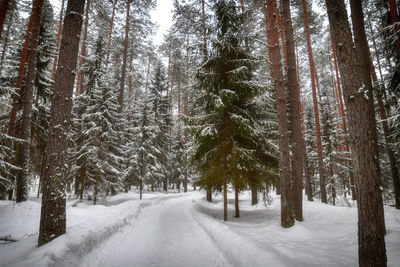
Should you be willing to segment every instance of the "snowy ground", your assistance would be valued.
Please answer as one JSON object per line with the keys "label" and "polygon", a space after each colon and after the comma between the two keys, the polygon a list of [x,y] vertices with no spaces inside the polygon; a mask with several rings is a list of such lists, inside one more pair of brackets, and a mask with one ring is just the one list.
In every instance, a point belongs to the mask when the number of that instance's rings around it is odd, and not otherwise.
{"label": "snowy ground", "polygon": [[[233,200],[229,207],[229,222],[222,222],[223,203],[219,197],[215,198],[213,203],[209,203],[204,200],[204,193],[194,192],[183,194],[146,193],[142,201],[138,200],[137,193],[131,192],[110,198],[101,205],[92,206],[90,202],[78,203],[74,201],[67,203],[67,233],[47,245],[37,248],[38,227],[40,214],[40,203],[36,198],[19,205],[6,201],[0,201],[0,236],[10,235],[21,241],[0,243],[0,266],[197,266],[357,266],[357,209],[347,207],[335,207],[319,203],[304,202],[304,222],[296,222],[295,226],[289,229],[280,228],[280,215],[279,198],[274,195],[272,204],[266,207],[262,204],[250,206],[250,195],[246,192],[241,195],[241,219],[233,218]],[[387,232],[386,241],[389,266],[400,266],[400,211],[386,205],[385,212]]]}

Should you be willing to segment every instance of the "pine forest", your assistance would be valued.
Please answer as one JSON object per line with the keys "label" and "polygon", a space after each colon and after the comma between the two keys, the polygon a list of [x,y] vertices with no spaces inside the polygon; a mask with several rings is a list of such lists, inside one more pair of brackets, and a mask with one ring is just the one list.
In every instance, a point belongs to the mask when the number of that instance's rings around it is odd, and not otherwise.
{"label": "pine forest", "polygon": [[400,0],[41,0],[0,0],[0,266],[274,266],[400,266]]}

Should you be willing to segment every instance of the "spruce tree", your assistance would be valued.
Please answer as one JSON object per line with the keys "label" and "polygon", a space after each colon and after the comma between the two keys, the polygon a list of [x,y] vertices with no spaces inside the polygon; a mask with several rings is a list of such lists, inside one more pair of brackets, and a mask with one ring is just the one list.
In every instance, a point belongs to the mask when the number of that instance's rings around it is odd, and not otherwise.
{"label": "spruce tree", "polygon": [[198,74],[198,82],[197,86],[201,92],[197,102],[202,112],[196,111],[197,115],[190,119],[195,139],[195,151],[192,160],[202,175],[198,183],[207,189],[212,187],[218,190],[223,190],[224,198],[224,220],[227,221],[227,197],[228,183],[233,182],[238,189],[242,189],[251,173],[256,176],[264,171],[268,162],[267,155],[263,153],[269,151],[262,137],[261,124],[257,116],[260,105],[259,98],[266,89],[253,80],[254,71],[258,61],[246,51],[243,35],[244,16],[240,13],[234,1],[216,1],[213,7],[215,14],[217,33],[210,51],[210,56],[208,61],[204,63]]}

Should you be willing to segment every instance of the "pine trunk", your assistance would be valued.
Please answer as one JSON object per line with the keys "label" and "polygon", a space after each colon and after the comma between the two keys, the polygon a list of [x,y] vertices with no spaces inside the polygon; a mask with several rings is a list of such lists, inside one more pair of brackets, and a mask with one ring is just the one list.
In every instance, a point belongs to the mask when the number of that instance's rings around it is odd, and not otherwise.
{"label": "pine trunk", "polygon": [[[396,1],[394,0],[388,0],[389,5],[390,13],[392,20],[392,24],[395,24],[396,22],[396,26],[394,28],[394,32],[396,33],[400,30],[400,26],[398,25],[399,21],[398,11],[397,10]],[[400,40],[398,39],[397,38],[396,42],[398,50],[398,51],[400,57]]]}
{"label": "pine trunk", "polygon": [[[344,97],[347,109],[347,120],[349,128],[350,143],[354,165],[354,173],[357,189],[358,224],[359,266],[386,266],[386,254],[384,237],[385,230],[382,197],[380,191],[380,172],[376,130],[376,122],[373,107],[373,98],[369,97],[373,89],[367,87],[371,84],[368,63],[364,62],[368,59],[367,46],[364,29],[361,1],[350,1],[352,6],[352,15],[356,44],[354,45],[350,28],[347,18],[346,6],[343,0],[326,0],[329,21],[334,39],[342,82]],[[361,53],[357,56],[356,49]]]}
{"label": "pine trunk", "polygon": [[84,65],[86,56],[86,45],[88,32],[89,16],[90,10],[91,0],[87,0],[86,5],[86,11],[84,24],[83,37],[81,43],[80,56],[78,70],[78,75],[77,79],[75,95],[77,96],[83,93],[84,92],[83,83],[84,83],[83,79],[82,66]]}
{"label": "pine trunk", "polygon": [[121,74],[120,87],[119,95],[118,99],[119,105],[118,112],[122,114],[123,108],[124,93],[125,87],[126,70],[127,62],[127,55],[129,40],[129,30],[130,12],[130,8],[131,0],[127,0],[127,11],[126,15],[125,34],[124,42],[123,57],[123,61]]}
{"label": "pine trunk", "polygon": [[41,177],[43,185],[43,191],[39,237],[38,242],[40,246],[45,244],[65,233],[66,227],[66,194],[65,196],[66,182],[63,173],[64,168],[65,155],[67,148],[67,137],[70,125],[72,105],[72,99],[81,30],[82,26],[85,1],[79,0],[68,0],[67,9],[64,24],[60,49],[58,67],[56,72],[54,92],[52,100],[50,121],[48,135],[46,153],[46,161],[44,177]]}
{"label": "pine trunk", "polygon": [[[400,209],[400,182],[399,171],[397,165],[397,160],[394,152],[390,144],[394,143],[393,142],[391,135],[390,129],[387,120],[387,116],[384,104],[382,95],[381,90],[384,90],[384,88],[378,88],[378,90],[376,93],[376,97],[378,104],[378,109],[381,119],[382,127],[384,132],[385,144],[390,164],[395,196],[395,205],[397,209]],[[369,54],[369,64],[372,80],[376,84],[377,82],[377,77],[370,53]]]}
{"label": "pine trunk", "polygon": [[224,165],[223,180],[223,199],[224,213],[223,218],[224,216],[224,221],[227,221],[228,219],[228,206],[227,187],[228,180],[227,173],[227,157],[226,153],[224,153],[223,158]]}
{"label": "pine trunk", "polygon": [[258,203],[258,194],[257,189],[256,187],[252,187],[251,189],[251,193],[252,205],[257,205]]}
{"label": "pine trunk", "polygon": [[289,116],[291,131],[292,155],[292,165],[291,172],[293,181],[292,182],[293,208],[296,220],[301,221],[303,220],[302,211],[302,196],[304,160],[303,158],[304,154],[304,140],[301,127],[300,110],[300,102],[298,90],[296,63],[296,58],[294,44],[292,23],[290,9],[290,4],[289,0],[281,0],[282,8],[282,13],[284,22],[285,35],[287,51],[287,63],[288,89],[290,97],[290,112]]}
{"label": "pine trunk", "polygon": [[235,185],[235,218],[240,218],[239,202],[239,190]]}
{"label": "pine trunk", "polygon": [[111,17],[110,28],[108,36],[108,40],[106,52],[106,62],[105,64],[107,69],[109,61],[110,49],[112,39],[112,35],[114,22],[115,16],[116,4],[118,0],[114,0],[113,3],[112,15]]}
{"label": "pine trunk", "polygon": [[56,55],[54,59],[52,70],[52,78],[53,82],[55,80],[56,70],[58,62],[60,43],[62,30],[63,24],[63,18],[64,10],[65,0],[62,0],[61,8],[59,18],[57,34],[56,41]]}
{"label": "pine trunk", "polygon": [[31,15],[33,19],[32,26],[32,32],[30,36],[28,56],[27,55],[28,65],[26,79],[26,83],[24,87],[24,92],[22,100],[23,108],[22,119],[20,133],[20,139],[25,140],[19,146],[17,153],[17,162],[20,169],[17,173],[16,180],[16,203],[26,201],[28,197],[28,186],[29,166],[30,144],[32,110],[33,96],[33,84],[35,77],[36,62],[40,28],[42,17],[43,4],[44,0],[34,0]]}
{"label": "pine trunk", "polygon": [[205,0],[202,0],[202,15],[203,39],[203,55],[205,59],[208,57],[207,45],[207,41],[206,24],[205,7]]}
{"label": "pine trunk", "polygon": [[[186,48],[187,46],[186,57],[186,79],[185,94],[184,111],[184,115],[188,117],[188,101],[189,81],[189,36],[187,36],[187,41]],[[184,192],[187,192],[188,176],[187,172],[188,164],[187,154],[188,148],[188,132],[185,128],[184,137],[184,149],[185,153],[184,158],[185,171],[184,176],[184,183],[183,181],[184,188]]]}
{"label": "pine trunk", "polygon": [[208,202],[212,202],[212,193],[211,189],[207,189],[206,192],[206,197]]}
{"label": "pine trunk", "polygon": [[4,41],[3,46],[2,53],[0,61],[0,73],[2,69],[4,64],[4,62],[5,54],[7,50],[8,44],[11,28],[13,21],[14,14],[16,3],[15,1],[14,1],[11,8],[9,18],[9,22],[7,27],[6,36],[4,37]]}
{"label": "pine trunk", "polygon": [[326,183],[325,178],[325,173],[323,161],[322,148],[322,143],[320,125],[319,112],[317,96],[316,87],[316,82],[317,78],[316,75],[312,49],[309,30],[307,10],[306,4],[306,0],[302,0],[303,10],[305,23],[305,27],[307,42],[307,46],[309,61],[311,77],[312,93],[314,109],[314,113],[316,128],[317,148],[318,160],[319,174],[320,186],[321,200],[323,203],[327,203]]}
{"label": "pine trunk", "polygon": [[[347,136],[347,126],[345,114],[344,110],[344,106],[340,80],[337,60],[336,51],[334,43],[335,43],[332,33],[332,31],[330,31],[331,43],[332,50],[335,68],[338,95],[337,96],[339,103],[339,108],[342,121],[342,125],[343,135]],[[356,200],[356,187],[354,183],[354,178],[353,171],[351,170],[349,171],[350,181],[350,187],[352,196],[352,200]],[[344,148],[346,152],[350,153],[350,150],[349,143],[346,137],[345,140],[345,144]],[[350,164],[352,164],[351,161]]]}
{"label": "pine trunk", "polygon": [[16,83],[16,88],[13,97],[12,109],[10,113],[10,118],[8,130],[7,134],[11,136],[15,136],[15,123],[17,111],[20,109],[19,101],[22,93],[22,88],[23,80],[25,72],[25,67],[28,55],[29,44],[31,36],[33,24],[33,20],[34,20],[33,16],[30,16],[23,46],[21,54],[21,59],[20,59],[18,75]]}
{"label": "pine trunk", "polygon": [[1,37],[4,25],[5,20],[7,13],[9,5],[10,0],[2,0],[0,6],[0,39]]}
{"label": "pine trunk", "polygon": [[294,219],[292,209],[290,177],[290,162],[288,134],[288,120],[286,112],[286,100],[282,69],[281,54],[279,42],[279,34],[277,22],[277,18],[279,15],[277,5],[275,0],[267,0],[267,27],[268,43],[271,50],[271,76],[274,81],[274,85],[276,97],[276,105],[278,117],[279,149],[280,147],[280,161],[279,159],[280,169],[281,209],[281,225],[286,228],[290,227],[294,225]]}

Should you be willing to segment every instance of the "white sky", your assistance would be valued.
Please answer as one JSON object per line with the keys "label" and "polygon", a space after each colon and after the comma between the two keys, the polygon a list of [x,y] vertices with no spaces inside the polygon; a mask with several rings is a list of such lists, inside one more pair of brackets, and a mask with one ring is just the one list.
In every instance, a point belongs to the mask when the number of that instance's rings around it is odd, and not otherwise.
{"label": "white sky", "polygon": [[[158,27],[153,42],[156,46],[163,42],[163,35],[166,34],[172,23],[173,0],[157,0],[157,6],[155,10],[151,12],[151,18],[154,23],[158,24]],[[59,10],[61,6],[61,0],[49,0],[55,9],[55,16],[59,16]]]}
{"label": "white sky", "polygon": [[152,21],[158,24],[160,26],[159,27],[156,32],[156,36],[154,38],[154,44],[157,45],[161,44],[163,41],[163,35],[167,33],[168,30],[172,24],[172,16],[173,4],[173,0],[158,0],[156,9],[152,12],[151,13]]}

